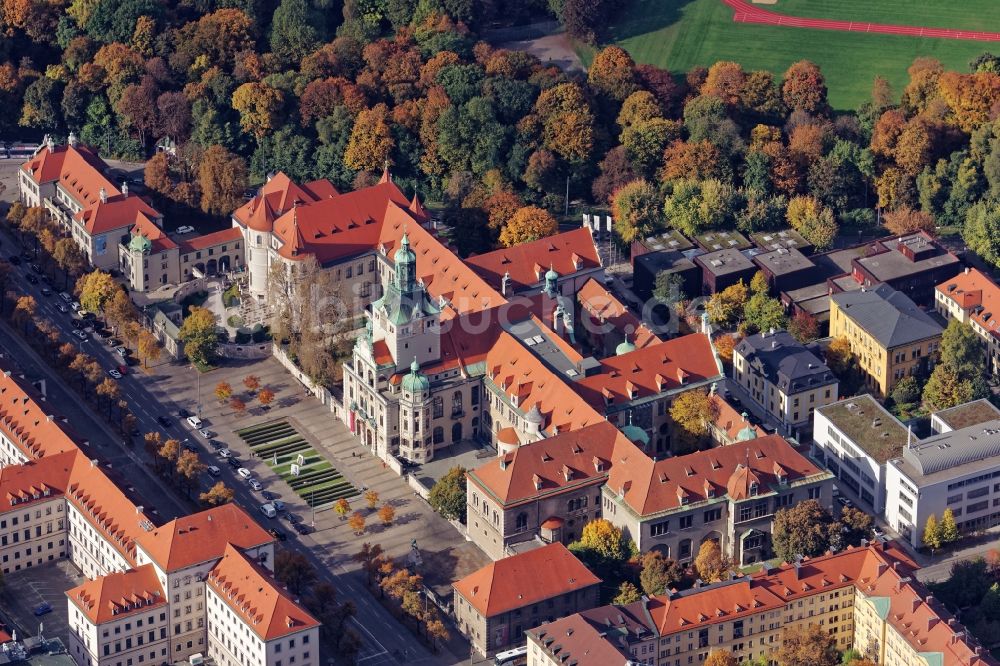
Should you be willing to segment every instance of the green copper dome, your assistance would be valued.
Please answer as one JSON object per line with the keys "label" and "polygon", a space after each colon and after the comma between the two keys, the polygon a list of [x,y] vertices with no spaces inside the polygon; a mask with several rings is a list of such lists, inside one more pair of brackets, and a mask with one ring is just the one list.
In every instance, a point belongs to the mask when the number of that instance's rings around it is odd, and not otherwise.
{"label": "green copper dome", "polygon": [[415,262],[415,253],[410,248],[408,236],[405,232],[401,239],[400,247],[394,255],[394,260],[397,264],[401,263],[411,263]]}
{"label": "green copper dome", "polygon": [[402,386],[403,390],[415,393],[429,390],[430,386],[428,378],[423,374],[419,372],[420,365],[415,358],[410,367],[410,373],[405,376],[402,380]]}
{"label": "green copper dome", "polygon": [[[749,441],[757,438],[757,431],[748,421],[746,426],[737,433],[736,440],[739,441]],[[744,421],[747,421],[748,415],[745,411],[742,414]]]}
{"label": "green copper dome", "polygon": [[129,244],[130,251],[137,251],[143,253],[149,253],[151,249],[152,245],[150,240],[140,233],[132,234]]}
{"label": "green copper dome", "polygon": [[645,430],[636,425],[629,424],[623,428],[623,433],[628,439],[634,443],[643,445],[644,446],[649,444],[650,439]]}
{"label": "green copper dome", "polygon": [[636,350],[635,345],[629,341],[628,336],[626,336],[625,340],[616,347],[616,355],[620,356],[632,352]]}

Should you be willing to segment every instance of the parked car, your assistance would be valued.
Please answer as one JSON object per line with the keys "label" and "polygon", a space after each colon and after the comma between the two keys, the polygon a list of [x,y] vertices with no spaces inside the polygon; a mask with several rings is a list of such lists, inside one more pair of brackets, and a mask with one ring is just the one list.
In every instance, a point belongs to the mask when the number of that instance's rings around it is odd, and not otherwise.
{"label": "parked car", "polygon": [[73,311],[77,311],[81,309],[81,306],[79,302],[73,301],[70,304],[70,306]]}
{"label": "parked car", "polygon": [[123,358],[127,358],[129,353],[127,348],[123,346],[118,346],[115,350],[117,354]]}
{"label": "parked car", "polygon": [[118,380],[122,378],[122,374],[117,370],[116,369],[112,369],[108,371],[109,376],[113,378],[114,379]]}
{"label": "parked car", "polygon": [[841,504],[844,508],[852,508],[853,504],[852,500],[843,496],[837,496],[837,502]]}
{"label": "parked car", "polygon": [[168,417],[162,415],[157,417],[157,421],[162,427],[167,428],[171,427],[172,423]]}
{"label": "parked car", "polygon": [[45,287],[41,289],[41,294],[46,297],[50,296],[54,293],[52,289],[48,287]]}
{"label": "parked car", "polygon": [[214,439],[209,439],[209,443],[212,448],[219,451],[226,449],[226,445],[222,442],[218,440]]}
{"label": "parked car", "polygon": [[202,428],[202,423],[201,419],[196,416],[192,415],[186,418],[187,421],[192,428],[198,429]]}
{"label": "parked car", "polygon": [[267,531],[270,535],[279,541],[286,541],[287,537],[286,533],[276,528],[272,528]]}
{"label": "parked car", "polygon": [[231,457],[232,455],[231,451],[227,448],[223,448],[218,451],[218,453],[223,459],[227,459]]}
{"label": "parked car", "polygon": [[60,292],[59,296],[64,302],[69,303],[73,301],[72,296],[68,293],[64,291]]}
{"label": "parked car", "polygon": [[189,444],[185,444],[184,448],[189,451],[193,453],[197,453],[198,449],[194,444],[188,443]]}
{"label": "parked car", "polygon": [[228,464],[234,469],[238,469],[242,466],[242,462],[239,458],[235,457],[231,457],[227,459]]}
{"label": "parked car", "polygon": [[297,523],[293,523],[293,527],[298,534],[305,535],[310,534],[313,529],[304,523],[300,522],[295,522]]}
{"label": "parked car", "polygon": [[180,234],[185,234],[192,233],[196,230],[193,226],[187,225],[183,225],[176,229],[175,233]]}
{"label": "parked car", "polygon": [[265,490],[262,494],[265,500],[271,501],[277,499],[278,495],[270,491]]}
{"label": "parked car", "polygon": [[118,364],[117,369],[119,373],[124,376],[124,375],[128,374],[128,370],[126,365],[119,365]]}
{"label": "parked car", "polygon": [[248,479],[248,484],[252,490],[256,491],[260,491],[263,487],[261,483],[256,479]]}
{"label": "parked car", "polygon": [[272,503],[278,511],[284,511],[286,506],[284,502],[280,500],[276,499],[271,502]]}
{"label": "parked car", "polygon": [[64,304],[58,304],[57,309],[62,313],[68,313],[69,311],[69,307]]}
{"label": "parked car", "polygon": [[197,431],[203,438],[208,439],[214,436],[215,433],[210,430],[205,428],[202,428]]}
{"label": "parked car", "polygon": [[184,408],[180,408],[178,411],[178,416],[181,418],[187,418],[193,416],[194,414],[188,410]]}
{"label": "parked car", "polygon": [[34,608],[33,612],[35,616],[42,616],[51,612],[52,612],[53,608],[50,603],[44,602]]}
{"label": "parked car", "polygon": [[874,536],[878,537],[880,538],[885,537],[885,533],[879,526],[875,525],[872,529]]}
{"label": "parked car", "polygon": [[272,504],[264,504],[260,506],[260,510],[266,517],[271,518],[276,517],[277,513]]}
{"label": "parked car", "polygon": [[40,273],[43,271],[42,270],[41,266],[37,263],[31,263],[30,266],[31,270],[35,272],[36,273]]}
{"label": "parked car", "polygon": [[237,468],[237,474],[243,478],[248,480],[252,477],[252,473],[248,469],[244,467]]}
{"label": "parked car", "polygon": [[213,477],[217,477],[221,475],[221,470],[218,466],[211,465],[206,468],[208,474]]}
{"label": "parked car", "polygon": [[88,336],[86,332],[81,330],[77,329],[73,331],[73,335],[80,339],[82,341],[87,340]]}

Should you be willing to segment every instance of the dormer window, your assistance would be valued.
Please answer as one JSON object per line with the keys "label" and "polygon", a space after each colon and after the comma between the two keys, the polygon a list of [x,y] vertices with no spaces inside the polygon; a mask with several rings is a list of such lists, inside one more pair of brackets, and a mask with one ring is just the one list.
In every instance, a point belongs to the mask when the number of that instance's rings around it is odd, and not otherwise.
{"label": "dormer window", "polygon": [[757,496],[759,491],[759,484],[756,482],[751,482],[749,488],[749,492],[750,496]]}
{"label": "dormer window", "polygon": [[706,497],[709,498],[714,498],[716,494],[715,492],[715,488],[713,486],[709,485],[707,486],[706,487]]}
{"label": "dormer window", "polygon": [[787,482],[787,478],[784,474],[780,474],[775,478],[777,478],[777,482],[782,485],[783,485]]}

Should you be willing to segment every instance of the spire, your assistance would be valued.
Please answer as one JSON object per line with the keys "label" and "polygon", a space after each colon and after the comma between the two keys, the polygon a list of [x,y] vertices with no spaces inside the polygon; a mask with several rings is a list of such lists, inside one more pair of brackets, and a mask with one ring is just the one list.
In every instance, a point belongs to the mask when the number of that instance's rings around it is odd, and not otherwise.
{"label": "spire", "polygon": [[409,205],[409,210],[415,214],[422,217],[426,217],[426,212],[420,200],[418,195],[415,190],[412,200]]}
{"label": "spire", "polygon": [[389,162],[387,158],[384,162],[384,168],[383,173],[379,182],[381,184],[392,182],[391,175],[389,169]]}
{"label": "spire", "polygon": [[545,291],[549,296],[554,298],[557,294],[557,283],[559,276],[550,263],[550,268],[545,275]]}

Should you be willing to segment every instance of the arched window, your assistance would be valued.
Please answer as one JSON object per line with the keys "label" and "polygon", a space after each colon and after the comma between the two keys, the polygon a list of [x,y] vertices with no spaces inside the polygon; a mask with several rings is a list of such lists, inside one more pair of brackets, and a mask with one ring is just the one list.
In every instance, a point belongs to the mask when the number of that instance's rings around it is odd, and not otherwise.
{"label": "arched window", "polygon": [[452,412],[453,415],[457,415],[463,413],[463,397],[461,391],[455,391],[453,395]]}
{"label": "arched window", "polygon": [[516,518],[516,524],[515,529],[519,531],[527,529],[528,525],[528,517],[527,513],[523,512],[518,514]]}

